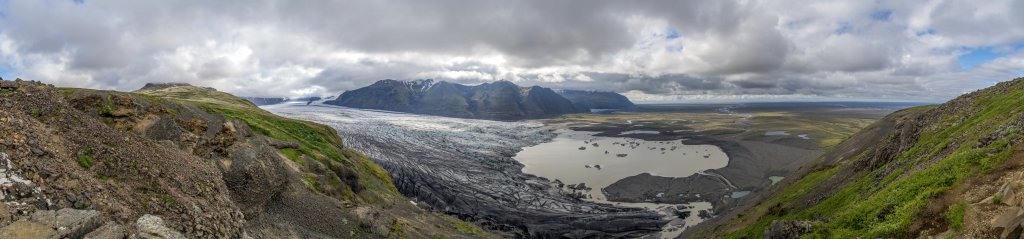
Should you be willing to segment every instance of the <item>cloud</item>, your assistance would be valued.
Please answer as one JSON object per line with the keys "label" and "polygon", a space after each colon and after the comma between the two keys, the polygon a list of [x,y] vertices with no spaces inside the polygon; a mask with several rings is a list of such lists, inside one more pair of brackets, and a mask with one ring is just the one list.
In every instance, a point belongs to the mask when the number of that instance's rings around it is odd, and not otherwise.
{"label": "cloud", "polygon": [[[133,90],[148,82],[187,82],[248,96],[286,96],[332,94],[364,86],[377,80],[430,78],[473,84],[502,79],[557,88],[626,91],[638,97],[666,99],[835,98],[875,98],[941,100],[1021,75],[1024,65],[1021,59],[1024,30],[1016,25],[1024,21],[1023,1],[999,0],[980,2],[961,0],[893,1],[822,1],[804,0],[760,1],[721,0],[573,1],[453,1],[384,0],[380,1],[307,1],[260,0],[127,2],[107,0],[83,1],[0,1],[0,67],[6,75],[44,81],[63,86],[123,90]],[[989,49],[1001,53],[972,67],[961,68],[959,59],[972,51],[964,49]]]}

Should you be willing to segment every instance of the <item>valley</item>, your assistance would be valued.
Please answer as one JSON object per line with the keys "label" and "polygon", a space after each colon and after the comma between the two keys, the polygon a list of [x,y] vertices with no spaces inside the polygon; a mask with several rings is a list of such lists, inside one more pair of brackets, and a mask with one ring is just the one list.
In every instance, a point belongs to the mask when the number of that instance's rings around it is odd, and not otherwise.
{"label": "valley", "polygon": [[[647,236],[671,238],[700,222],[728,211],[820,155],[824,150],[885,114],[903,106],[898,104],[858,105],[854,106],[815,104],[819,108],[808,114],[806,106],[742,104],[674,106],[640,106],[635,111],[598,114],[572,114],[555,118],[509,122],[452,118],[347,108],[315,103],[293,102],[263,107],[275,114],[324,124],[337,129],[348,145],[364,153],[391,173],[397,188],[419,206],[455,215],[509,237],[539,237],[555,235]],[[547,224],[539,223],[556,219],[562,222]]]}

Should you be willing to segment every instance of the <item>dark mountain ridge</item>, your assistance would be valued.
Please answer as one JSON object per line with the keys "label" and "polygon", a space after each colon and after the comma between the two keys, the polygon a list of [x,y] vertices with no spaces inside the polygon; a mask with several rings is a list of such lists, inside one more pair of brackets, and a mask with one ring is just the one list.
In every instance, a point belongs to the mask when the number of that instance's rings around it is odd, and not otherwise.
{"label": "dark mountain ridge", "polygon": [[379,81],[369,86],[354,90],[344,92],[335,100],[324,102],[328,104],[357,108],[383,110],[452,117],[503,120],[549,117],[563,114],[587,112],[588,110],[577,106],[567,99],[559,95],[550,89],[537,86],[529,87],[520,87],[509,81],[500,81],[471,86],[442,81],[438,82],[431,80],[401,81],[387,79]]}

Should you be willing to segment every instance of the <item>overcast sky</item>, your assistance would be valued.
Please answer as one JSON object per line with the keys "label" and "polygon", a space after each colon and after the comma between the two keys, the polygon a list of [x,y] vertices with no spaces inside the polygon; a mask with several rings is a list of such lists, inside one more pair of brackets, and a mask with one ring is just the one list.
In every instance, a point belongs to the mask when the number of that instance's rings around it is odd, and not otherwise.
{"label": "overcast sky", "polygon": [[65,86],[131,91],[148,82],[188,82],[244,96],[288,96],[336,94],[384,79],[436,79],[471,84],[500,80],[554,88],[617,91],[639,101],[767,99],[880,99],[939,101],[1024,75],[1024,0],[844,1],[795,0],[756,1],[704,0],[657,1],[449,0],[295,1],[207,1],[0,0],[0,76],[9,79],[17,77]]}

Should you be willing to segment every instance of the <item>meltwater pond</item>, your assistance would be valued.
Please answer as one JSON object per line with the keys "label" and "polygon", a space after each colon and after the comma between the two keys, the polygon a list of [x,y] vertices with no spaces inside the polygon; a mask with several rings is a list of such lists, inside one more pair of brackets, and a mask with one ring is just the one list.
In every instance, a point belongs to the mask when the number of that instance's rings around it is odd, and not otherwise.
{"label": "meltwater pond", "polygon": [[[621,179],[643,173],[668,177],[686,177],[705,170],[725,167],[728,162],[727,156],[719,147],[711,145],[684,145],[679,140],[665,141],[650,141],[631,138],[594,136],[595,132],[575,131],[567,129],[558,129],[554,140],[525,148],[514,157],[518,161],[524,165],[523,172],[559,181],[567,185],[585,184],[589,191],[584,191],[588,201],[614,204],[619,206],[644,208],[657,212],[670,222],[653,238],[675,238],[687,228],[705,220],[696,213],[703,210],[711,210],[711,204],[706,202],[694,202],[685,204],[633,203],[608,201],[601,189]],[[684,217],[675,214],[672,208],[689,207],[691,214]],[[657,195],[669,198],[673,195]]]}
{"label": "meltwater pond", "polygon": [[588,199],[600,202],[608,202],[601,189],[621,179],[643,173],[667,177],[686,177],[704,170],[721,168],[727,165],[728,159],[725,153],[717,146],[709,145],[686,145],[677,140],[669,141],[651,141],[629,138],[594,136],[595,132],[575,131],[567,129],[559,129],[556,136],[552,141],[524,148],[513,158],[525,165],[523,172],[552,179],[556,179],[566,184],[576,184],[583,183],[590,188]]}

